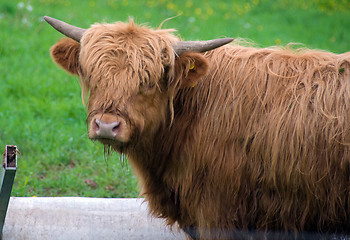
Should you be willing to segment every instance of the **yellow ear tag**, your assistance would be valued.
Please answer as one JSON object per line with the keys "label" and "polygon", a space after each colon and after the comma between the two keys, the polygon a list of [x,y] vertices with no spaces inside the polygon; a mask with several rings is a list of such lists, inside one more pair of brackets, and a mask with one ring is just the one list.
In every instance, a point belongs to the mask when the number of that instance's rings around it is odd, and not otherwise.
{"label": "yellow ear tag", "polygon": [[[195,65],[192,61],[190,64],[189,70],[193,70],[195,67]],[[195,87],[196,83],[194,83],[194,84],[189,87],[193,87],[191,88]]]}
{"label": "yellow ear tag", "polygon": [[194,63],[190,63],[190,68],[188,69],[193,70],[195,68],[195,64]]}

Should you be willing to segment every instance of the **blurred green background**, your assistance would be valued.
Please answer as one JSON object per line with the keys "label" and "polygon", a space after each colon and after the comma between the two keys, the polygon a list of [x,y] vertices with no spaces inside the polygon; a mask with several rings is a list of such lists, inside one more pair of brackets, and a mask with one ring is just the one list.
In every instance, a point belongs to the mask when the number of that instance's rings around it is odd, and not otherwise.
{"label": "blurred green background", "polygon": [[137,182],[126,160],[121,160],[116,152],[106,159],[103,146],[88,139],[85,121],[86,113],[81,101],[80,90],[77,78],[66,73],[52,62],[49,53],[49,48],[62,36],[43,21],[42,16],[46,15],[60,19],[80,27],[87,28],[95,22],[104,22],[127,21],[130,16],[138,23],[143,23],[156,28],[167,18],[177,16],[164,24],[162,28],[175,28],[180,36],[186,40],[203,40],[221,37],[248,38],[262,47],[273,45],[284,45],[290,42],[302,43],[307,47],[342,53],[350,50],[350,0],[251,0],[247,1],[201,0],[148,0],[144,1],[110,0],[49,0],[15,1],[0,1],[0,148],[4,149],[6,144],[15,144],[19,147],[18,167],[12,196],[75,196],[98,197],[138,197]]}

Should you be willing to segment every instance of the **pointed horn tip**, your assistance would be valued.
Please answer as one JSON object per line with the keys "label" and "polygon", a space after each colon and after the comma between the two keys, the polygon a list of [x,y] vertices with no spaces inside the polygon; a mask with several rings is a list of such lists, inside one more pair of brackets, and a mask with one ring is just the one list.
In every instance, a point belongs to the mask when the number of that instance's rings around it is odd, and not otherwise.
{"label": "pointed horn tip", "polygon": [[215,48],[228,44],[234,40],[234,38],[218,38],[220,39],[216,39],[212,40],[214,44],[213,46],[215,46]]}
{"label": "pointed horn tip", "polygon": [[229,43],[235,40],[233,39],[235,38],[224,38],[228,41],[226,42]]}
{"label": "pointed horn tip", "polygon": [[233,41],[235,39],[233,38],[220,38],[222,39],[218,39],[221,43],[222,44],[224,45],[229,43]]}
{"label": "pointed horn tip", "polygon": [[43,19],[49,24],[53,27],[56,28],[55,26],[57,26],[57,23],[63,22],[59,20],[48,16],[44,16]]}
{"label": "pointed horn tip", "polygon": [[50,24],[51,21],[55,19],[53,18],[48,16],[44,16],[43,18],[46,22]]}

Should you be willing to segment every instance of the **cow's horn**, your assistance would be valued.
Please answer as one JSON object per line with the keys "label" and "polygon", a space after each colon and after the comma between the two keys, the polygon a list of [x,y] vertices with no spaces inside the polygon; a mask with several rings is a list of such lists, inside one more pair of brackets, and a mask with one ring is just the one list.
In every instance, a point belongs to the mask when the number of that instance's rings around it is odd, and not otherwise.
{"label": "cow's horn", "polygon": [[175,53],[179,56],[185,52],[190,52],[188,51],[197,52],[205,52],[219,47],[229,43],[233,41],[235,39],[231,38],[222,38],[220,39],[216,39],[204,41],[180,41],[173,46]]}
{"label": "cow's horn", "polygon": [[44,20],[47,22],[54,28],[58,31],[70,38],[74,39],[75,41],[80,42],[81,39],[86,29],[80,28],[66,23],[57,19],[46,16],[44,16]]}

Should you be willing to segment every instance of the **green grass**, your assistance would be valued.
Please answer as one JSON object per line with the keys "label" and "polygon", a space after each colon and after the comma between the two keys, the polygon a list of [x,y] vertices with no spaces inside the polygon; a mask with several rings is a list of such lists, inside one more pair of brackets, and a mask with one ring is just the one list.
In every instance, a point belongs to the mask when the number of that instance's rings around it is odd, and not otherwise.
{"label": "green grass", "polygon": [[184,40],[208,39],[226,36],[247,38],[252,40],[262,47],[279,44],[285,45],[289,42],[303,43],[306,47],[323,49],[340,53],[350,50],[350,0],[314,0],[310,1],[292,0],[211,1],[207,0],[170,1],[162,0],[135,1],[91,0],[86,1],[74,0],[46,0],[24,1],[12,1],[0,2],[0,147],[4,148],[6,144],[16,144],[21,152],[18,159],[18,167],[12,196],[78,196],[101,197],[134,197],[138,195],[137,183],[127,162],[123,163],[117,154],[112,154],[107,160],[104,155],[103,146],[92,142],[88,139],[85,121],[86,113],[81,101],[79,84],[76,78],[67,74],[53,64],[49,55],[49,48],[62,36],[42,20],[42,16],[46,15],[58,18],[78,26],[86,28],[95,22],[104,22],[125,21],[131,16],[139,23],[145,23],[156,28],[167,18],[177,16],[163,25],[164,28],[175,28]]}

